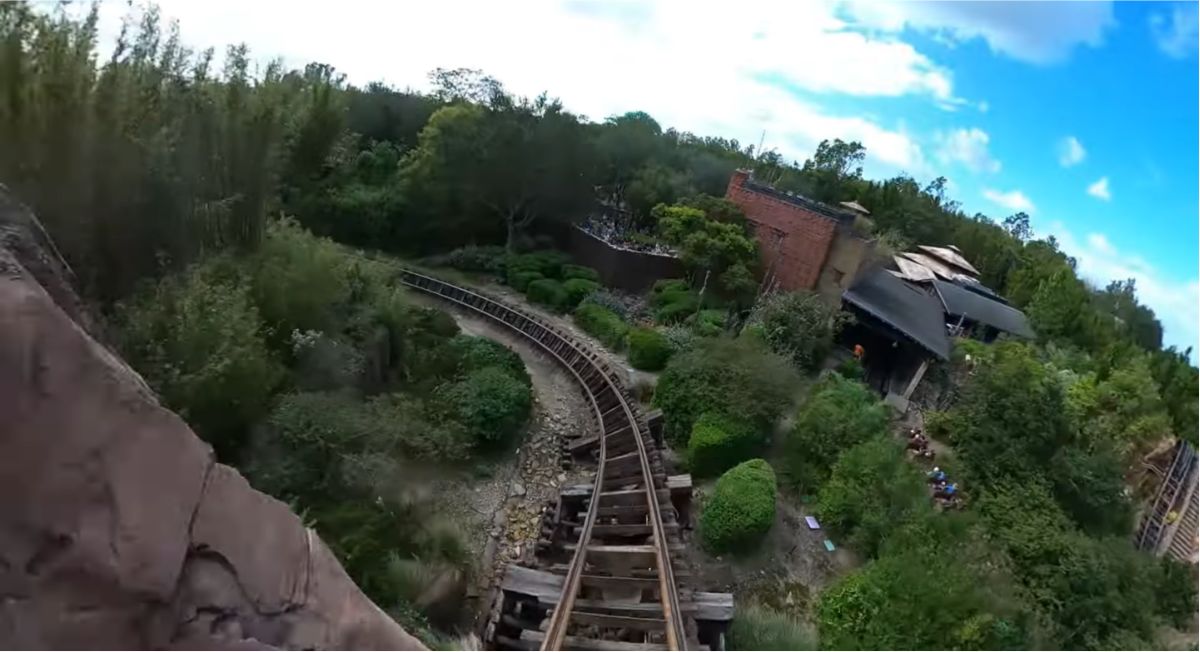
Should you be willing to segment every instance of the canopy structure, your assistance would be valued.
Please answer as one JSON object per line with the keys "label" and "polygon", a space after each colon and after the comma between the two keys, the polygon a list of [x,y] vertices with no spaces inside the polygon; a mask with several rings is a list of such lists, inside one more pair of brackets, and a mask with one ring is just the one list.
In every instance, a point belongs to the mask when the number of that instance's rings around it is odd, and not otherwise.
{"label": "canopy structure", "polygon": [[843,293],[843,299],[849,304],[873,317],[898,332],[940,360],[949,360],[951,343],[946,331],[943,306],[938,298],[907,283],[885,269],[877,269],[868,273]]}
{"label": "canopy structure", "polygon": [[1023,338],[1031,338],[1035,336],[1024,314],[1017,309],[955,284],[935,279],[931,281],[948,315],[959,316]]}

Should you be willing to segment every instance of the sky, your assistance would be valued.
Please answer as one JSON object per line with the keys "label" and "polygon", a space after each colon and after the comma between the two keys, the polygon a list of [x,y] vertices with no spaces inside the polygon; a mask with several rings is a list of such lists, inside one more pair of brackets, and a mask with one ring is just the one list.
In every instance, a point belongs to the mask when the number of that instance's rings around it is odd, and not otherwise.
{"label": "sky", "polygon": [[[952,196],[969,213],[981,212],[998,220],[1019,210],[1029,214],[1037,238],[1053,234],[1087,280],[1101,287],[1111,280],[1134,278],[1142,301],[1153,308],[1164,325],[1166,344],[1197,348],[1200,296],[1198,280],[1198,122],[1197,7],[1196,3],[1024,2],[725,2],[628,2],[595,0],[324,2],[162,0],[163,16],[179,20],[183,41],[198,48],[244,42],[261,58],[279,57],[295,67],[312,60],[332,64],[356,85],[379,80],[400,88],[429,89],[428,72],[439,67],[481,69],[521,96],[547,92],[592,121],[629,111],[646,111],[667,127],[758,144],[801,162],[827,137],[861,141],[867,149],[866,176],[879,179],[905,173],[923,182],[945,175]],[[126,2],[103,4],[101,34],[116,34]]]}

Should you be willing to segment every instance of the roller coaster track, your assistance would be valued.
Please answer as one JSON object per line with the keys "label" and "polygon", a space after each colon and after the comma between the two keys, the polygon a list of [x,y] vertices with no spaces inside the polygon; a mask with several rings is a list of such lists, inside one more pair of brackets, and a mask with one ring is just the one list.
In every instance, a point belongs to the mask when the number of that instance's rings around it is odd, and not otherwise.
{"label": "roller coaster track", "polygon": [[[599,452],[594,485],[557,604],[543,628],[542,650],[571,648],[595,649],[597,641],[612,638],[620,641],[618,649],[686,649],[687,639],[672,566],[670,539],[678,536],[664,473],[647,426],[618,379],[597,354],[565,332],[535,316],[474,291],[401,267],[398,280],[408,287],[452,303],[512,329],[542,349],[571,373],[585,393],[599,427],[594,443]],[[622,600],[607,599],[617,593],[627,597]],[[592,639],[577,634],[592,634]]]}

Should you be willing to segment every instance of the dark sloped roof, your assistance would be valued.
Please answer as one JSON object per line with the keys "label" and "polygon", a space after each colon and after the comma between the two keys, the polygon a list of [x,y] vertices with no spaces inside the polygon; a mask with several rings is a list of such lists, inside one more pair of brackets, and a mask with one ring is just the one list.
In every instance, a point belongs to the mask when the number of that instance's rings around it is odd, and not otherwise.
{"label": "dark sloped roof", "polygon": [[946,331],[943,306],[937,298],[905,282],[882,268],[868,273],[842,294],[844,300],[897,330],[940,359],[945,360],[949,359],[951,343]]}
{"label": "dark sloped roof", "polygon": [[946,313],[953,315],[959,315],[1021,337],[1031,338],[1035,336],[1024,314],[1019,310],[952,283],[935,280],[932,282],[943,303]]}

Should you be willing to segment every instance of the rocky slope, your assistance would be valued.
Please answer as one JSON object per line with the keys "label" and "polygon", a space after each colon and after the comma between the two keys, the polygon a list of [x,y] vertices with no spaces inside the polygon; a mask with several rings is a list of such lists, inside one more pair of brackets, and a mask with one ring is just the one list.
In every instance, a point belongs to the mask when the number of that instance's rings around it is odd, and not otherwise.
{"label": "rocky slope", "polygon": [[138,375],[88,333],[92,329],[71,284],[70,274],[32,214],[0,187],[0,488],[0,646],[7,648],[424,649],[421,643],[389,618],[354,585],[326,545],[282,503],[251,488],[235,469],[216,463],[212,452],[177,415],[162,407]]}

